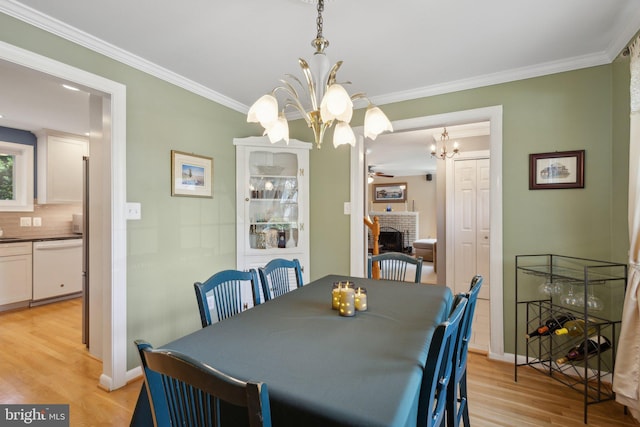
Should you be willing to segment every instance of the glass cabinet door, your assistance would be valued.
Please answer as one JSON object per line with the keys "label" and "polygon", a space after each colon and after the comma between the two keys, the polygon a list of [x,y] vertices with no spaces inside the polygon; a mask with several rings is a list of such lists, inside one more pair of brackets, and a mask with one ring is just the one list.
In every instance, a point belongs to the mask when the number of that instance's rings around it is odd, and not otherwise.
{"label": "glass cabinet door", "polygon": [[298,193],[299,189],[298,172],[298,156],[292,152],[256,151],[249,152],[249,161],[248,200],[247,218],[249,241],[249,248],[256,249],[296,248],[298,246],[299,216]]}

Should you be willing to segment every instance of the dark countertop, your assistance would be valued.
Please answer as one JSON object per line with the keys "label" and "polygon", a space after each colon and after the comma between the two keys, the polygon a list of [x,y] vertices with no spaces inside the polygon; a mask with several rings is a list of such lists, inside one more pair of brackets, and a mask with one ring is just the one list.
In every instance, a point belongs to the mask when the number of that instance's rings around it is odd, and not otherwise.
{"label": "dark countertop", "polygon": [[0,244],[7,243],[32,242],[41,241],[61,240],[78,239],[82,239],[82,234],[73,234],[69,234],[50,236],[43,236],[21,237],[0,237]]}

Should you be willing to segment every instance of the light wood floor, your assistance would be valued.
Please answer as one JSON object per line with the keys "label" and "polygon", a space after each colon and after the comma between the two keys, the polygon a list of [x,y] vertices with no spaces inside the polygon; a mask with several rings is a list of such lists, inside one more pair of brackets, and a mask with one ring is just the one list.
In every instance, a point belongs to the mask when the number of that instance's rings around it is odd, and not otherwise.
{"label": "light wood floor", "polygon": [[[77,299],[39,307],[0,314],[0,403],[70,403],[70,426],[128,426],[143,381],[137,380],[118,390],[108,393],[97,386],[102,364],[89,355],[81,342],[81,301]],[[470,414],[472,427],[519,427],[534,426],[573,427],[582,425],[583,403],[582,395],[529,368],[519,368],[517,384],[513,379],[513,364],[491,361],[481,354],[470,354],[468,370]],[[639,426],[630,415],[624,415],[623,407],[613,401],[589,406],[589,425],[598,427]]]}
{"label": "light wood floor", "polygon": [[130,383],[127,387],[110,393],[98,387],[98,379],[102,371],[102,363],[90,355],[82,343],[81,322],[81,299],[76,299],[23,310],[0,313],[0,403],[52,404],[70,404],[70,426],[128,426],[142,384],[141,380]]}

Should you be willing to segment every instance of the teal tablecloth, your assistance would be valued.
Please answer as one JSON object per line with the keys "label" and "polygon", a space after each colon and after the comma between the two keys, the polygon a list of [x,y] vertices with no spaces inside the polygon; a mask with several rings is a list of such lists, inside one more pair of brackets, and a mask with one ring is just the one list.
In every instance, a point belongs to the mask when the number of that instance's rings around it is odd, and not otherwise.
{"label": "teal tablecloth", "polygon": [[[358,312],[352,318],[342,317],[331,307],[331,290],[333,282],[347,280],[345,276],[329,275],[273,300],[172,342],[162,347],[183,352],[240,379],[262,381],[269,386],[273,425],[319,426],[340,425],[363,426],[415,426],[420,384],[432,334],[436,325],[447,318],[452,305],[452,294],[448,288],[430,285],[351,278],[356,284],[368,288],[368,312]],[[133,424],[152,417],[137,407]]]}

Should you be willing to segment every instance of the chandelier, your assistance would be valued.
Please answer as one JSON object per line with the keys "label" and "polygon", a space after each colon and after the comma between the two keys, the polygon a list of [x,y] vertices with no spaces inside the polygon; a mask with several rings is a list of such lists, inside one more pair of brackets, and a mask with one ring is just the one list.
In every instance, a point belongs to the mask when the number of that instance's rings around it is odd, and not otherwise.
{"label": "chandelier", "polygon": [[[369,103],[365,114],[364,131],[365,136],[373,140],[384,131],[392,131],[392,125],[381,109],[372,104],[364,93],[358,93],[350,96],[341,84],[336,83],[336,74],[343,61],[339,61],[331,67],[329,61],[324,52],[325,48],[329,46],[329,41],[324,38],[322,32],[323,26],[322,13],[324,9],[324,0],[317,0],[317,36],[311,43],[315,50],[313,58],[308,62],[300,57],[298,61],[306,81],[306,86],[295,76],[287,74],[285,79],[280,80],[283,85],[275,88],[270,93],[261,97],[250,107],[247,117],[248,122],[260,123],[271,143],[283,140],[289,143],[289,127],[284,112],[289,107],[299,112],[313,131],[316,145],[320,149],[326,130],[334,125],[333,138],[334,147],[345,144],[355,145],[355,135],[350,125],[353,109],[353,100],[366,99]],[[277,91],[285,94],[284,106],[280,111],[276,95]]]}
{"label": "chandelier", "polygon": [[449,135],[445,127],[442,134],[440,139],[441,143],[441,147],[439,152],[436,152],[436,145],[434,144],[431,145],[431,156],[436,157],[442,160],[449,158],[451,158],[459,153],[458,143],[454,141],[452,153],[447,151],[447,143],[449,140]]}

